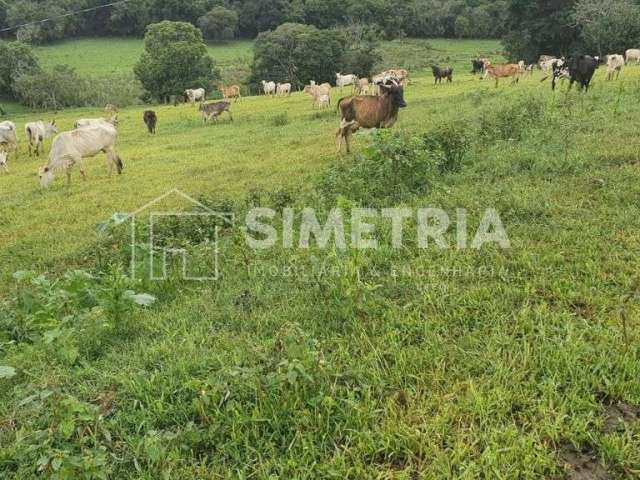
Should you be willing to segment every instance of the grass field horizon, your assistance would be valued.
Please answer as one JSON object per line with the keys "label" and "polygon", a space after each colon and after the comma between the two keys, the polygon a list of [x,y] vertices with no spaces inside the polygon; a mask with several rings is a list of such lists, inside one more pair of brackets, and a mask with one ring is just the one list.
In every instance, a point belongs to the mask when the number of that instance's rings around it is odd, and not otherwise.
{"label": "grass field horizon", "polygon": [[[539,71],[515,85],[503,80],[499,87],[470,75],[472,57],[501,58],[499,41],[403,40],[383,43],[383,67],[409,67],[412,80],[397,125],[385,134],[357,133],[351,156],[336,157],[334,137],[339,120],[335,108],[320,113],[301,91],[288,98],[248,97],[233,105],[233,123],[225,115],[217,125],[203,125],[195,106],[154,106],[159,118],[157,136],[148,135],[142,122],[143,105],[120,110],[119,151],[126,167],[122,176],[109,177],[102,155],[86,162],[89,177],[84,183],[75,169],[70,188],[60,174],[50,190],[40,190],[36,173],[47,157],[28,158],[22,133],[25,121],[54,118],[63,132],[78,118],[102,116],[101,108],[71,109],[55,113],[10,110],[21,136],[20,158],[11,157],[8,174],[0,173],[0,475],[4,478],[276,478],[319,479],[572,478],[581,462],[594,478],[634,479],[640,475],[639,249],[640,145],[636,132],[640,116],[640,67],[626,67],[618,82],[608,82],[601,67],[590,93],[568,92],[566,82],[555,93]],[[221,280],[211,283],[127,281],[129,230],[98,228],[115,214],[131,213],[173,189],[240,215],[237,228],[225,229],[221,238]],[[305,207],[315,207],[324,219],[332,208],[439,208],[450,215],[449,249],[417,247],[415,221],[408,221],[403,249],[386,245],[390,224],[375,218],[380,248],[366,251],[332,248],[251,250],[242,240],[243,214],[253,207],[293,208],[297,219]],[[136,62],[142,40],[81,39],[36,49],[44,66],[68,63],[85,75],[122,73]],[[470,242],[486,209],[496,209],[506,228],[512,248],[459,249],[457,210],[466,209]],[[230,70],[248,68],[251,42],[210,46],[213,57]],[[454,66],[454,84],[434,86],[430,64]],[[317,265],[340,273],[317,276]],[[178,234],[198,236],[197,224]],[[348,93],[333,89],[333,103]],[[95,55],[109,61],[92,68]]]}

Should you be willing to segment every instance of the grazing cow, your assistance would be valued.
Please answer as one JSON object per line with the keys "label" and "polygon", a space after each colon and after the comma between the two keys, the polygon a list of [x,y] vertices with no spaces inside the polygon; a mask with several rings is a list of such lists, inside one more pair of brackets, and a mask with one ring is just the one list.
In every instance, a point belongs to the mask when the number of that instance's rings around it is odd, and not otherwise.
{"label": "grazing cow", "polygon": [[39,170],[40,183],[43,188],[47,188],[54,179],[55,172],[64,171],[67,177],[67,185],[71,184],[71,170],[77,164],[83,179],[86,179],[83,159],[94,157],[102,152],[106,154],[112,173],[114,166],[118,174],[122,173],[124,167],[116,149],[118,131],[114,126],[107,123],[103,124],[62,133],[56,136],[52,144],[48,164]]}
{"label": "grazing cow", "polygon": [[4,171],[8,173],[8,164],[7,166],[8,160],[8,155],[6,151],[0,150],[0,166]]}
{"label": "grazing cow", "polygon": [[588,91],[592,79],[599,62],[596,58],[586,55],[573,57],[566,61],[558,60],[553,67],[553,73],[552,90],[555,90],[557,79],[568,76],[570,81],[569,89],[571,89],[574,82],[578,82],[583,90]]}
{"label": "grazing cow", "polygon": [[472,72],[470,72],[474,75],[479,74],[483,74],[484,72],[485,64],[485,60],[483,59],[475,59],[473,60],[472,61]]}
{"label": "grazing cow", "polygon": [[278,96],[290,96],[292,87],[291,83],[283,83],[285,84],[278,83],[276,87],[276,92]]}
{"label": "grazing cow", "polygon": [[341,115],[341,123],[336,135],[338,142],[338,154],[342,149],[342,143],[345,142],[347,153],[350,153],[350,139],[352,134],[360,128],[391,128],[397,121],[399,109],[407,106],[404,99],[404,88],[396,83],[389,85],[380,85],[381,93],[380,97],[368,96],[352,96],[341,99],[338,103]]}
{"label": "grazing cow", "polygon": [[277,89],[276,83],[272,81],[268,82],[263,80],[262,82],[264,94],[268,96],[273,96],[276,92],[276,87]]}
{"label": "grazing cow", "polygon": [[0,146],[5,146],[13,150],[18,154],[17,130],[14,122],[9,121],[0,122]]}
{"label": "grazing cow", "polygon": [[313,98],[313,104],[315,108],[316,104],[319,108],[324,108],[330,106],[331,100],[330,94],[331,90],[331,84],[326,83],[319,85],[316,84],[315,81],[311,81],[310,85],[305,86],[304,92],[312,96]]}
{"label": "grazing cow", "polygon": [[357,84],[358,80],[357,76],[353,74],[342,75],[341,73],[336,73],[336,86],[342,90],[346,86],[353,85],[354,89]]}
{"label": "grazing cow", "polygon": [[74,123],[74,128],[78,129],[79,128],[91,127],[103,124],[108,124],[116,128],[119,124],[118,117],[119,116],[115,115],[109,118],[80,119]]}
{"label": "grazing cow", "polygon": [[157,115],[154,111],[150,110],[148,110],[144,112],[143,117],[144,122],[147,127],[150,134],[155,134],[156,132],[157,120]]}
{"label": "grazing cow", "polygon": [[185,92],[186,99],[195,106],[196,102],[203,103],[206,99],[206,92],[204,88],[200,88],[196,89],[187,89]]}
{"label": "grazing cow", "polygon": [[441,84],[443,79],[446,79],[448,83],[452,83],[453,69],[449,67],[443,68],[436,66],[432,66],[432,70],[436,86],[439,82]]}
{"label": "grazing cow", "polygon": [[512,83],[518,83],[520,74],[520,68],[518,64],[495,65],[485,64],[485,75],[483,78],[491,77],[489,78],[495,79],[496,84],[496,88],[498,87],[500,78],[507,78],[512,77],[513,79]]}
{"label": "grazing cow", "polygon": [[241,87],[238,85],[231,85],[229,86],[219,85],[219,90],[222,94],[225,101],[226,100],[234,99],[237,101],[241,100]]}
{"label": "grazing cow", "polygon": [[640,49],[629,49],[625,52],[626,62],[628,64],[632,61],[636,61],[636,64],[640,63]]}
{"label": "grazing cow", "polygon": [[222,101],[213,103],[203,104],[200,106],[200,110],[203,116],[203,122],[206,123],[213,119],[217,124],[218,117],[223,113],[226,112],[230,115],[230,120],[233,121],[232,113],[230,109],[231,103],[227,101]]}
{"label": "grazing cow", "polygon": [[35,149],[36,156],[40,156],[40,151],[43,147],[45,140],[53,135],[59,133],[54,120],[46,124],[42,121],[33,122],[25,124],[25,132],[27,137],[29,153],[30,157],[32,154],[32,149]]}
{"label": "grazing cow", "polygon": [[625,60],[623,56],[618,54],[607,55],[607,76],[608,80],[618,79],[621,71],[625,64]]}

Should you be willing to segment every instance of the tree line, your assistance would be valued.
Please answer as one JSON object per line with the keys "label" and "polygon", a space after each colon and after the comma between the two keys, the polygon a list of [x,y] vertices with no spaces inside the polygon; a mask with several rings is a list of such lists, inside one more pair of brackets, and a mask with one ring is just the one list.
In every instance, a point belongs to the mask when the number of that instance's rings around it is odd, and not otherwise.
{"label": "tree line", "polygon": [[[372,26],[386,39],[402,37],[499,38],[504,35],[508,0],[271,0],[130,0],[117,5],[83,14],[61,18],[42,24],[23,27],[6,34],[31,43],[44,43],[69,37],[86,35],[97,36],[112,35],[143,36],[148,25],[165,20],[189,22],[201,28],[206,39],[217,40],[236,38],[255,38],[261,32],[272,30],[285,23],[297,23],[310,25],[323,29],[360,24]],[[0,4],[0,28],[11,27],[61,15],[67,12],[103,5],[109,0],[3,0]]]}

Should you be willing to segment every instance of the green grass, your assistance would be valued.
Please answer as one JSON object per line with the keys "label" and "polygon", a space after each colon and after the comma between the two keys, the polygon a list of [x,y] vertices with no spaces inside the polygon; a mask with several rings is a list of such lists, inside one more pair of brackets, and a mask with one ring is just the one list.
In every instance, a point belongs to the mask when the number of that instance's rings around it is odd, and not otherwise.
{"label": "green grass", "polygon": [[[606,430],[604,397],[640,405],[638,329],[638,234],[640,182],[638,140],[640,68],[627,68],[618,83],[607,83],[601,68],[590,94],[553,92],[538,76],[498,88],[471,76],[469,59],[477,55],[497,56],[497,42],[406,41],[406,58],[399,42],[388,44],[388,68],[421,62],[420,45],[431,44],[424,57],[455,66],[454,84],[435,87],[428,70],[415,70],[387,157],[411,169],[402,134],[443,139],[452,125],[469,136],[469,151],[457,169],[416,171],[416,178],[429,178],[414,194],[394,188],[396,177],[385,163],[376,170],[355,155],[337,160],[333,141],[337,115],[313,112],[309,98],[297,93],[286,99],[246,98],[233,106],[234,120],[204,127],[192,106],[158,107],[159,135],[149,138],[141,121],[143,107],[123,110],[118,147],[126,166],[123,176],[109,178],[102,158],[88,161],[88,181],[75,177],[69,189],[60,177],[50,191],[40,191],[35,173],[42,160],[12,157],[9,174],[0,174],[0,283],[6,304],[0,305],[0,365],[16,367],[17,376],[0,380],[0,477],[32,479],[40,458],[47,477],[54,465],[73,470],[72,478],[193,478],[338,478],[343,479],[564,478],[560,452],[568,444],[592,449],[612,478],[636,478],[640,470],[640,425],[630,423],[620,430]],[[499,210],[513,249],[454,250],[417,249],[409,225],[407,248],[344,252],[277,248],[266,252],[251,251],[232,231],[223,235],[222,281],[205,285],[177,282],[132,285],[159,297],[156,306],[143,310],[123,307],[121,293],[130,286],[107,268],[100,283],[91,287],[96,307],[80,309],[82,291],[69,280],[17,284],[11,275],[18,270],[35,270],[57,280],[74,268],[90,269],[125,258],[126,232],[104,240],[95,226],[117,212],[131,212],[173,187],[195,196],[233,200],[239,213],[249,204],[320,205],[323,209],[352,204],[444,208],[453,218],[457,208],[468,208],[471,236],[487,207]],[[342,271],[337,277],[268,274],[293,265],[308,270],[319,263]],[[62,129],[69,129],[76,118],[101,115],[98,110],[61,111],[56,117]],[[356,135],[354,148],[371,162],[370,136]],[[21,130],[24,122],[40,115],[13,115]],[[378,220],[381,240],[390,228]]]}

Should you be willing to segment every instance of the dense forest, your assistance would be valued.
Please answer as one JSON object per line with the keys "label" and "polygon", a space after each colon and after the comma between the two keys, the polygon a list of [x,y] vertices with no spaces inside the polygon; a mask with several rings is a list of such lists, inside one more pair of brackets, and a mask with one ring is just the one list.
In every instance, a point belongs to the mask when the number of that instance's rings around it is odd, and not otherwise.
{"label": "dense forest", "polygon": [[[10,34],[33,43],[41,43],[72,36],[89,35],[143,35],[147,25],[164,20],[181,20],[200,26],[207,39],[221,39],[238,37],[255,38],[260,32],[271,30],[284,23],[300,23],[312,25],[322,29],[357,24],[370,25],[386,38],[395,38],[403,36],[428,37],[501,38],[505,33],[508,0],[411,0],[398,2],[385,0],[128,0],[108,8],[59,19],[39,25],[15,29]],[[106,4],[115,0],[3,0],[0,4],[0,24],[5,28],[61,15],[67,12]]]}

